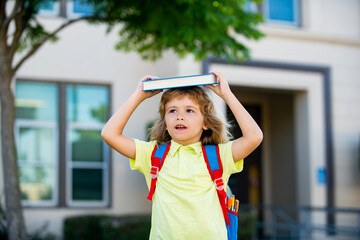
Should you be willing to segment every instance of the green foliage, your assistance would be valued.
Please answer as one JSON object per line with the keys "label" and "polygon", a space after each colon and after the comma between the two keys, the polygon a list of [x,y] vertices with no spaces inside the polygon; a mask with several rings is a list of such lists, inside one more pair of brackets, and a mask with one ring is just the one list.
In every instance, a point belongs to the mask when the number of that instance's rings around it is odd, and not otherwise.
{"label": "green foliage", "polygon": [[67,218],[64,223],[64,240],[81,240],[90,239],[105,240],[109,239],[116,240],[139,239],[148,239],[150,231],[151,222],[151,218],[149,215],[127,216],[118,217],[116,216],[83,216]]}
{"label": "green foliage", "polygon": [[254,238],[256,229],[256,218],[247,211],[240,211],[239,209],[238,216],[238,239],[241,240],[249,240]]}
{"label": "green foliage", "polygon": [[[151,219],[150,215],[115,216],[95,215],[91,216],[80,216],[67,218],[64,223],[64,240],[83,240],[87,239],[108,240],[106,239],[118,240],[137,239],[135,240],[148,239],[151,226]],[[256,228],[256,218],[246,211],[240,211],[238,215],[239,220],[238,239],[243,240],[251,239],[254,237]]]}
{"label": "green foliage", "polygon": [[254,27],[263,20],[259,14],[247,12],[243,10],[245,1],[234,0],[214,1],[177,0],[179,1],[162,1],[158,4],[153,1],[135,1],[131,11],[124,17],[124,25],[120,33],[120,39],[117,45],[117,49],[122,49],[126,51],[136,50],[144,59],[155,59],[159,58],[164,50],[173,49],[180,57],[184,57],[187,53],[193,53],[196,59],[202,59],[209,55],[216,57],[224,57],[228,59],[236,59],[240,60],[250,57],[249,51],[243,44],[236,40],[232,31],[244,36],[249,39],[260,39],[263,35]]}
{"label": "green foliage", "polygon": [[[43,27],[38,21],[34,20],[34,21],[29,22],[23,36],[20,41],[17,48],[18,52],[21,52],[27,49],[35,47],[36,45],[40,43],[51,34],[43,28]],[[50,38],[51,42],[56,42],[59,38],[55,36]]]}
{"label": "green foliage", "polygon": [[[24,27],[24,31],[17,46],[17,51],[21,52],[25,50],[34,48],[37,44],[42,43],[44,39],[51,35],[51,33],[45,30],[41,23],[37,20],[36,16],[39,11],[41,6],[45,6],[50,3],[60,1],[58,0],[33,0],[31,1],[26,1],[25,6],[25,8],[21,11],[25,11],[22,17]],[[55,42],[59,39],[57,36],[50,37],[50,41]],[[14,36],[15,38],[18,36]]]}
{"label": "green foliage", "polygon": [[107,114],[108,110],[106,105],[102,105],[97,108],[91,109],[91,115],[100,122],[106,122]]}
{"label": "green foliage", "polygon": [[[45,223],[44,225],[32,233],[28,235],[28,240],[55,240],[56,238],[57,237],[53,234],[46,231],[48,226],[48,223]],[[9,236],[8,235],[6,219],[5,213],[3,210],[3,208],[1,202],[0,203],[0,239],[3,240],[7,240]]]}
{"label": "green foliage", "polygon": [[5,212],[3,210],[2,205],[0,200],[0,239],[7,239],[8,237],[6,226],[6,221]]}
{"label": "green foliage", "polygon": [[[163,51],[171,49],[181,57],[191,53],[199,60],[208,56],[221,57],[231,60],[241,60],[251,57],[248,48],[236,38],[240,35],[248,39],[257,40],[264,36],[256,27],[258,23],[262,22],[262,17],[259,13],[244,11],[245,1],[260,2],[259,0],[215,0],[211,1],[185,0],[166,1],[160,0],[135,0],[129,1],[107,0],[83,0],[84,3],[93,5],[94,12],[92,16],[87,16],[83,18],[93,24],[106,23],[109,32],[120,22],[122,27],[119,33],[119,39],[115,49],[129,51],[136,51],[145,59],[154,60],[161,57]],[[26,30],[19,45],[19,51],[34,45],[50,35],[35,18],[40,6],[46,4],[49,0],[28,1],[27,16],[28,20]],[[50,39],[57,40],[55,36]]]}
{"label": "green foliage", "polygon": [[147,122],[145,129],[146,129],[146,139],[147,141],[151,141],[151,135],[150,137],[151,133],[151,130],[157,121],[158,120],[155,120]]}

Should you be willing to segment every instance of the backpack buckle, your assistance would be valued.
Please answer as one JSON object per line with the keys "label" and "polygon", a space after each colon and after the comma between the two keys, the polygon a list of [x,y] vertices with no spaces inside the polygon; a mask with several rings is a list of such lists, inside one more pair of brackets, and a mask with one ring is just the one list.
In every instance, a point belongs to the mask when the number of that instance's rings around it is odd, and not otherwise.
{"label": "backpack buckle", "polygon": [[153,179],[157,178],[159,171],[159,167],[153,166],[152,166],[150,171],[150,175],[152,179]]}
{"label": "backpack buckle", "polygon": [[214,180],[214,182],[216,185],[216,189],[220,191],[222,191],[224,188],[224,183],[222,178],[218,178]]}

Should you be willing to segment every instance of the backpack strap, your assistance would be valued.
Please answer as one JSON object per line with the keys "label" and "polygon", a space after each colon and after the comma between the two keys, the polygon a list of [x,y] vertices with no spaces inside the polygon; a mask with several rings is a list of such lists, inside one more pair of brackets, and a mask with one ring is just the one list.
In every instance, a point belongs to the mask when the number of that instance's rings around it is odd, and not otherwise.
{"label": "backpack strap", "polygon": [[226,193],[224,189],[224,183],[222,177],[223,170],[218,145],[203,145],[202,148],[205,161],[206,162],[209,173],[216,186],[217,191],[220,203],[223,213],[227,225],[231,225],[228,215],[226,207]]}
{"label": "backpack strap", "polygon": [[156,145],[152,153],[151,160],[151,166],[150,175],[152,179],[151,180],[151,184],[149,193],[147,199],[152,200],[152,199],[155,189],[158,175],[163,165],[168,152],[170,148],[171,142],[167,143],[169,144],[161,145]]}

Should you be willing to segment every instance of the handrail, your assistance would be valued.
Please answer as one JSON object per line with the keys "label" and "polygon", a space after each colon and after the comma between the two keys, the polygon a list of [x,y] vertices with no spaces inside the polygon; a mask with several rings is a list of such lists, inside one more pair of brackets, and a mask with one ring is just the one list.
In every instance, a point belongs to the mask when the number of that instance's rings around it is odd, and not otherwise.
{"label": "handrail", "polygon": [[[249,211],[253,217],[257,218],[256,230],[254,229],[256,235],[260,234],[267,235],[267,239],[276,239],[284,236],[288,239],[312,239],[313,234],[321,232],[330,238],[332,235],[341,236],[353,236],[360,240],[360,209],[354,208],[348,208],[338,207],[334,208],[307,206],[273,205],[262,205],[240,204],[239,209],[241,211]],[[344,215],[352,217],[352,219],[358,219],[355,221],[348,221],[345,223],[338,220],[333,224],[328,224],[324,219],[323,223],[318,221],[313,221],[314,214],[320,214],[318,213],[327,214],[331,213],[335,215],[335,217]]]}

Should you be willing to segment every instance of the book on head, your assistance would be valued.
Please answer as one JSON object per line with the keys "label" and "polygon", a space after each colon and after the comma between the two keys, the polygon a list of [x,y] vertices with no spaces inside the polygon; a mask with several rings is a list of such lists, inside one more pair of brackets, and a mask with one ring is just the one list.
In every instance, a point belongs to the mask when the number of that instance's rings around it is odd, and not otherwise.
{"label": "book on head", "polygon": [[212,73],[208,74],[195,75],[185,76],[173,77],[167,78],[163,78],[144,80],[143,83],[143,91],[152,91],[162,89],[176,88],[185,87],[197,86],[208,85],[213,85],[218,83],[217,80],[216,76]]}

